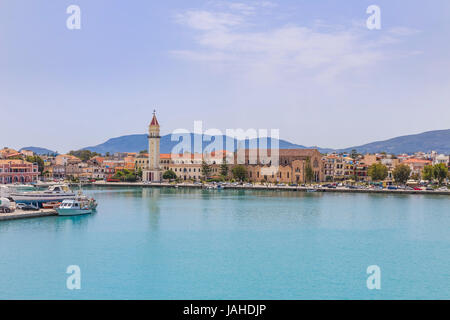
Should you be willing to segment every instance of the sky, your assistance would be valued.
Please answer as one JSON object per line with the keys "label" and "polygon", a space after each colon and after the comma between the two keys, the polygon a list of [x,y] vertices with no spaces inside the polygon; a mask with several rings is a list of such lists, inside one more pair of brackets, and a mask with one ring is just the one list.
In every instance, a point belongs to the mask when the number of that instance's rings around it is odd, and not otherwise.
{"label": "sky", "polygon": [[[169,0],[165,1],[111,0],[0,0],[0,145],[15,148],[38,146],[62,152],[99,144],[110,138],[128,134],[145,133],[155,108],[163,135],[181,128],[192,130],[195,120],[203,121],[203,128],[234,129],[279,129],[281,138],[300,145],[342,148],[403,135],[450,128],[450,2],[446,0],[423,1],[337,0],[231,1]],[[378,5],[381,11],[381,29],[369,30],[366,25],[368,5]],[[65,23],[70,16],[65,9],[76,4],[81,10],[81,29],[69,30]]]}

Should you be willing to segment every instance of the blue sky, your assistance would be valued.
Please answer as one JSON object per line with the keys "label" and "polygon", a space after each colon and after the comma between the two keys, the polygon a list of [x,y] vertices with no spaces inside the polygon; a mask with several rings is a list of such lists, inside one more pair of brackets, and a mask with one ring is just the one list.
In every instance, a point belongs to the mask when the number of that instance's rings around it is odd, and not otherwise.
{"label": "blue sky", "polygon": [[[178,128],[193,129],[193,120],[202,120],[205,128],[280,129],[280,137],[299,144],[338,148],[361,144],[405,134],[449,128],[450,118],[450,1],[438,0],[426,4],[422,1],[333,1],[329,0],[243,1],[167,1],[35,0],[1,0],[0,5],[0,109],[3,121],[0,130],[0,145],[18,148],[31,145],[45,147],[62,152],[100,143],[112,137],[146,131],[152,112],[156,107],[163,134]],[[71,3],[81,7],[81,30],[68,30],[66,9]],[[368,30],[366,8],[374,3],[381,8],[381,30]]]}

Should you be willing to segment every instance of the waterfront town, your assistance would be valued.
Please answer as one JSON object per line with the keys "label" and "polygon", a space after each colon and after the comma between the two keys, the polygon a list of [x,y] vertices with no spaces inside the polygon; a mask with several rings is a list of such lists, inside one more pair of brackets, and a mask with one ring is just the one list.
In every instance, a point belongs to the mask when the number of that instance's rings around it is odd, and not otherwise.
{"label": "waterfront town", "polygon": [[28,150],[16,150],[6,147],[0,150],[0,184],[23,183],[34,183],[38,181],[101,182],[188,182],[197,183],[201,181],[217,182],[226,181],[235,183],[242,182],[256,184],[289,185],[293,186],[317,183],[373,184],[377,183],[385,187],[391,185],[417,185],[421,183],[433,184],[437,187],[449,183],[449,155],[439,154],[435,152],[418,152],[414,154],[389,154],[382,152],[374,154],[358,154],[355,149],[349,153],[336,153],[322,154],[316,149],[278,149],[279,165],[274,167],[260,159],[259,154],[254,158],[251,150],[243,150],[244,160],[238,161],[238,151],[214,151],[208,154],[194,154],[186,152],[180,155],[160,153],[160,127],[155,113],[149,125],[148,144],[149,148],[140,152],[107,153],[102,155],[86,150],[76,151],[65,154],[57,154],[37,155]]}

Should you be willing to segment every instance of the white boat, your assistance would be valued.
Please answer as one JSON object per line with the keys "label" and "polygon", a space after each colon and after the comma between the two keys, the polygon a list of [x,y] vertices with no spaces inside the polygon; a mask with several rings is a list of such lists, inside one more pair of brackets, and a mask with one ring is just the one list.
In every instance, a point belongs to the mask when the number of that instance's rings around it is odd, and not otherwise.
{"label": "white boat", "polygon": [[36,190],[36,188],[32,185],[12,184],[4,184],[0,185],[0,196],[5,197],[10,197],[12,193],[16,193],[34,190]]}
{"label": "white boat", "polygon": [[60,206],[56,208],[58,215],[63,216],[69,216],[80,215],[89,214],[93,212],[93,209],[92,209],[87,201],[81,201],[73,199],[67,199],[62,202]]}
{"label": "white boat", "polygon": [[40,205],[46,202],[61,202],[67,199],[76,199],[76,194],[70,190],[70,188],[66,185],[55,185],[50,187],[46,190],[42,191],[22,192],[12,192],[10,195],[13,200],[17,203],[27,203],[25,204],[36,203]]}

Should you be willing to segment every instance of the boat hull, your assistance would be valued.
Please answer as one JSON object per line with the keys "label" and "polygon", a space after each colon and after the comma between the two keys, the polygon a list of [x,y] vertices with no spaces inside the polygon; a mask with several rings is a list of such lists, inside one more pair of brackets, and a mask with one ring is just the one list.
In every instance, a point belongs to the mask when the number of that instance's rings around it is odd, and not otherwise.
{"label": "boat hull", "polygon": [[52,202],[61,202],[64,200],[71,200],[76,198],[76,195],[74,194],[59,195],[55,194],[41,195],[31,195],[17,194],[13,193],[9,196],[11,196],[13,200],[17,203],[33,204],[37,203],[41,208],[43,203]]}
{"label": "boat hull", "polygon": [[81,209],[63,208],[57,208],[56,210],[59,216],[74,216],[81,215],[90,214],[92,213],[92,209]]}

